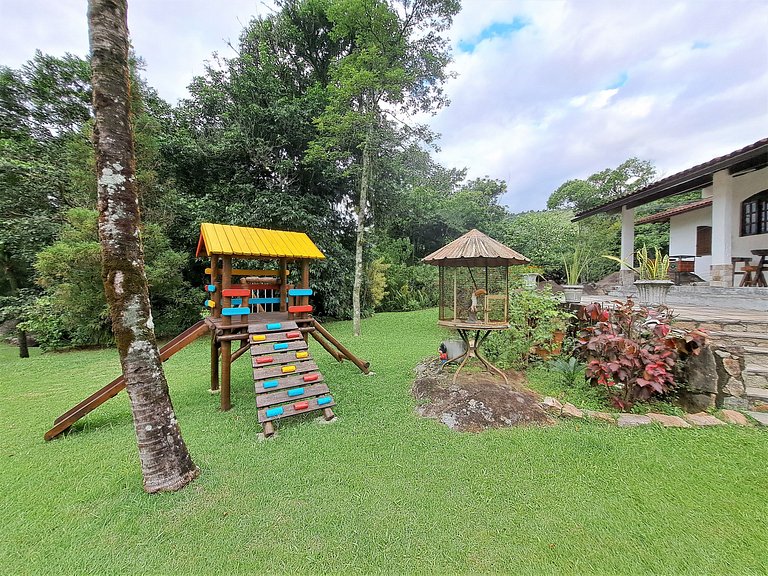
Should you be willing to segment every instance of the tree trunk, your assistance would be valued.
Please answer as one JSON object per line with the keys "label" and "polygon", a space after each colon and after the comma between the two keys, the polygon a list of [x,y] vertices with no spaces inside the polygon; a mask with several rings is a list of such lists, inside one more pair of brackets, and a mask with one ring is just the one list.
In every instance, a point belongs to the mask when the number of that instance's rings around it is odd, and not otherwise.
{"label": "tree trunk", "polygon": [[[19,350],[19,358],[29,358],[29,352],[28,347],[27,334],[25,330],[17,328],[17,335]],[[6,265],[4,269],[11,289],[11,295],[18,296],[19,292],[19,286],[13,271],[10,265]]]}
{"label": "tree trunk", "polygon": [[361,292],[364,269],[363,264],[363,255],[364,235],[370,179],[370,171],[371,167],[370,150],[373,127],[369,127],[363,149],[359,199],[357,213],[357,223],[355,257],[355,268],[353,290],[353,336],[361,336]]}
{"label": "tree trunk", "polygon": [[25,330],[17,328],[17,334],[19,350],[19,358],[29,358],[29,351],[28,347],[27,334]]}
{"label": "tree trunk", "polygon": [[94,144],[96,149],[99,223],[99,233],[103,262],[102,277],[134,421],[145,490],[150,493],[179,490],[199,475],[199,470],[193,462],[183,441],[172,405],[155,338],[144,266],[143,252],[139,232],[139,207],[135,184],[135,165],[133,135],[130,120],[130,93],[128,59],[127,0],[89,0],[88,11],[92,69],[93,101],[95,115]]}

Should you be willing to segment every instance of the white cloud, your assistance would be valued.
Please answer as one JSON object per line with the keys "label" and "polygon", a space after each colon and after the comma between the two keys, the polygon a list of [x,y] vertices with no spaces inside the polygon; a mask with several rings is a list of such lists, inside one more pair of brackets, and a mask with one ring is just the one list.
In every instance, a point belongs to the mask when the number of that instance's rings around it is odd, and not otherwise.
{"label": "white cloud", "polygon": [[454,67],[461,76],[446,87],[453,105],[438,114],[433,124],[442,134],[440,160],[449,165],[467,166],[470,177],[486,175],[507,180],[509,192],[504,200],[515,210],[543,208],[550,193],[569,178],[582,178],[635,156],[651,160],[668,175],[768,136],[768,5],[761,1],[737,0],[730,2],[647,0],[556,2],[467,0],[452,30],[453,45],[482,36],[483,28],[521,18],[529,25],[506,36],[480,41],[471,53],[458,53]]}
{"label": "white cloud", "polygon": [[[542,209],[549,194],[568,178],[582,178],[634,156],[653,161],[663,174],[671,174],[768,136],[768,4],[763,0],[499,0],[465,0],[450,32],[453,45],[471,47],[472,52],[457,52],[453,68],[460,75],[446,86],[452,104],[429,121],[443,135],[438,159],[452,167],[468,167],[470,177],[487,176],[507,180],[509,192],[504,200],[513,210]],[[129,0],[129,24],[135,49],[147,62],[146,78],[170,102],[186,95],[186,87],[194,74],[201,74],[212,53],[231,54],[226,42],[236,43],[243,26],[254,16],[270,10],[261,0]],[[57,56],[67,52],[87,54],[86,0],[0,0],[3,33],[0,37],[0,63],[16,68],[32,57],[35,47]]]}

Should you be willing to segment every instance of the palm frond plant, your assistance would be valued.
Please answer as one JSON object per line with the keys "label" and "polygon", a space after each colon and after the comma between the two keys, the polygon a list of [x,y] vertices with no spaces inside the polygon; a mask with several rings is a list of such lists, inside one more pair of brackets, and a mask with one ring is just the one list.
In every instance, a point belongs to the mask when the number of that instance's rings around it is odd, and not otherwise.
{"label": "palm frond plant", "polygon": [[637,260],[637,266],[632,266],[624,260],[618,257],[611,255],[604,255],[603,257],[615,261],[637,273],[640,280],[668,280],[668,276],[670,264],[669,255],[662,255],[658,247],[654,247],[654,254],[651,258],[648,248],[645,245],[636,251],[635,256]]}
{"label": "palm frond plant", "polygon": [[571,254],[563,257],[565,267],[566,279],[568,285],[579,285],[592,257],[588,249],[581,244],[577,244]]}
{"label": "palm frond plant", "polygon": [[662,255],[658,247],[654,247],[654,256],[651,257],[646,245],[636,251],[637,266],[632,266],[620,258],[608,254],[603,257],[616,261],[637,273],[639,278],[635,283],[638,289],[640,303],[649,306],[656,306],[665,305],[667,294],[672,284],[668,277],[670,263],[668,255]]}

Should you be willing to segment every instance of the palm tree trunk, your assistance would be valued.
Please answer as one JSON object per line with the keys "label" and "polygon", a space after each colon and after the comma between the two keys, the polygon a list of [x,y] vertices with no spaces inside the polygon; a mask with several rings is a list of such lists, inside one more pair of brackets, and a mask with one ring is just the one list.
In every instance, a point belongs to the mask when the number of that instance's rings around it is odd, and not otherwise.
{"label": "palm tree trunk", "polygon": [[182,437],[170,398],[156,343],[144,267],[143,251],[139,233],[139,208],[135,182],[135,165],[133,136],[130,118],[130,88],[129,84],[127,10],[126,0],[89,0],[88,16],[92,66],[93,102],[95,115],[94,138],[97,159],[99,231],[103,262],[102,275],[134,421],[145,489],[149,493],[178,490],[199,475],[199,470],[192,460]]}

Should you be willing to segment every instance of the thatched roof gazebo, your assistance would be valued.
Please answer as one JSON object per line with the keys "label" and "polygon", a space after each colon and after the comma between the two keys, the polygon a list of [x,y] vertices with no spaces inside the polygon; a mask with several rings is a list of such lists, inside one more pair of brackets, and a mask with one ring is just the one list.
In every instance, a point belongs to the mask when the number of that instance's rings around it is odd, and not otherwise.
{"label": "thatched roof gazebo", "polygon": [[461,324],[504,326],[508,324],[508,296],[509,292],[508,267],[514,265],[521,265],[531,262],[527,257],[474,229],[422,259],[424,263],[438,266],[440,270],[439,279],[440,292],[439,305],[440,309],[439,318],[440,324],[450,326]]}

